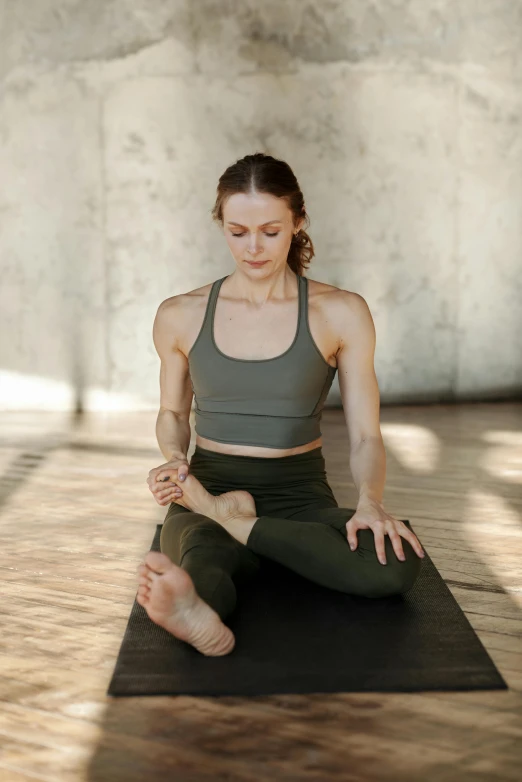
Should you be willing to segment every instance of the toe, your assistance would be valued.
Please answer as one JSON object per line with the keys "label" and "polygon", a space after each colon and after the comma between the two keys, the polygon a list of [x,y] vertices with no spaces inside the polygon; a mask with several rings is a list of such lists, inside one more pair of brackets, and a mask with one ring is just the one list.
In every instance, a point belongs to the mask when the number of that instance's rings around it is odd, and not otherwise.
{"label": "toe", "polygon": [[171,560],[167,555],[160,552],[149,552],[146,556],[145,561],[150,569],[157,573],[162,573],[166,571],[172,564]]}
{"label": "toe", "polygon": [[143,587],[139,587],[136,597],[137,602],[143,605],[147,602],[149,594],[149,590],[147,588]]}

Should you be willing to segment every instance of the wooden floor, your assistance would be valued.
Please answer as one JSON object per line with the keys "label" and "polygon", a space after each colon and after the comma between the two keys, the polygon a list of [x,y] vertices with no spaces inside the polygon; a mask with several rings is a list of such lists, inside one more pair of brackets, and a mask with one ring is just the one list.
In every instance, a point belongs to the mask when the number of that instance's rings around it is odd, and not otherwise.
{"label": "wooden floor", "polygon": [[[137,589],[137,568],[150,546],[156,523],[162,523],[166,510],[155,503],[145,481],[150,469],[165,462],[154,438],[156,413],[94,414],[76,418],[56,413],[0,413],[2,470],[0,516],[1,558],[0,771],[1,782],[97,780],[198,782],[202,780],[321,782],[328,780],[474,781],[521,780],[522,751],[522,404],[471,404],[381,408],[381,426],[387,453],[386,510],[408,519],[510,687],[504,691],[290,695],[258,697],[106,697],[106,693]],[[357,496],[349,474],[347,433],[342,410],[327,409],[323,418],[324,451],[329,479],[340,505],[354,506]]]}

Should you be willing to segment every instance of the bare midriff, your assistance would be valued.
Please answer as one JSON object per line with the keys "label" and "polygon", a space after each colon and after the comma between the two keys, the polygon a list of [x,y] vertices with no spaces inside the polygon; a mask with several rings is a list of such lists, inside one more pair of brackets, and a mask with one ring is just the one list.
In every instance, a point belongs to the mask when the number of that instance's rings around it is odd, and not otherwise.
{"label": "bare midriff", "polygon": [[196,444],[202,448],[225,454],[252,456],[268,458],[281,457],[293,455],[306,452],[322,446],[322,437],[319,438],[309,443],[292,448],[284,449],[270,448],[237,444],[223,443],[196,435]]}

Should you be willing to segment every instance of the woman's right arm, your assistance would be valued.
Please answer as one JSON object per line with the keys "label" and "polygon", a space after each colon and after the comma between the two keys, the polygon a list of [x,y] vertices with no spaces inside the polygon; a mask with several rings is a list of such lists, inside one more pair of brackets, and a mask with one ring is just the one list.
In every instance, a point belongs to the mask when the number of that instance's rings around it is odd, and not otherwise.
{"label": "woman's right arm", "polygon": [[167,461],[175,457],[185,458],[187,453],[190,442],[190,426],[188,420],[165,408],[160,409],[156,423],[156,435],[160,449]]}
{"label": "woman's right arm", "polygon": [[159,307],[153,325],[153,338],[155,347],[161,362],[160,373],[160,407],[156,427],[156,434],[161,451],[168,461],[173,455],[186,455],[190,444],[190,427],[189,420],[193,395],[187,358],[179,348],[179,326],[181,311],[179,297],[173,297],[162,302]]}
{"label": "woman's right arm", "polygon": [[[160,407],[156,424],[156,435],[160,449],[168,463],[184,463],[183,473],[188,473],[187,452],[190,444],[191,434],[189,421],[193,395],[187,358],[179,346],[182,306],[178,297],[173,297],[161,303],[156,314],[153,327],[153,341],[161,362],[160,371]],[[165,464],[150,471],[148,480],[149,486],[154,494],[173,485],[170,481],[162,483],[157,487],[156,478],[165,478],[161,473],[167,468]]]}

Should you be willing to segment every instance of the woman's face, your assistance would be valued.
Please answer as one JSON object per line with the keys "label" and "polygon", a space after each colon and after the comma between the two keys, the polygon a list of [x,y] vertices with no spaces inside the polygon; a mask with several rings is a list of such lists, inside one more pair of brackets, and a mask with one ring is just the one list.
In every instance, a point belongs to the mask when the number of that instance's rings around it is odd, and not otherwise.
{"label": "woman's face", "polygon": [[[292,220],[292,213],[285,200],[265,193],[246,194],[236,193],[228,198],[223,209],[223,230],[232,255],[237,265],[244,273],[256,276],[268,276],[275,271],[285,266],[293,234],[301,225],[294,227]],[[256,265],[250,261],[263,262]]]}

